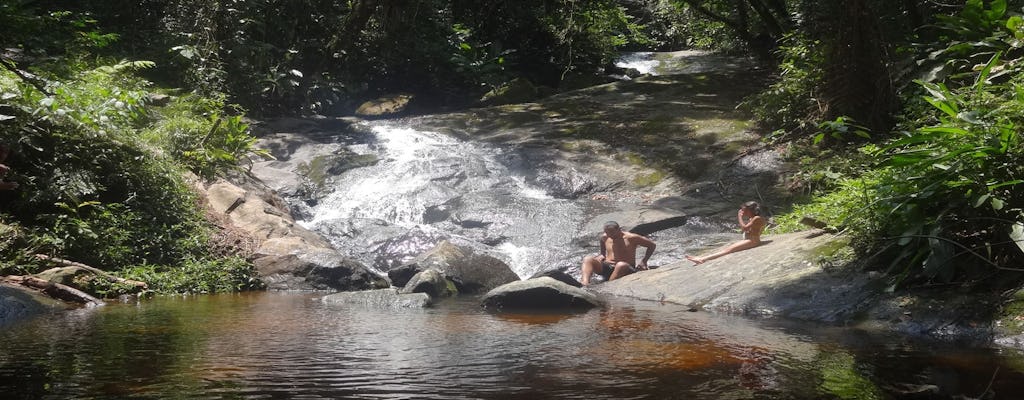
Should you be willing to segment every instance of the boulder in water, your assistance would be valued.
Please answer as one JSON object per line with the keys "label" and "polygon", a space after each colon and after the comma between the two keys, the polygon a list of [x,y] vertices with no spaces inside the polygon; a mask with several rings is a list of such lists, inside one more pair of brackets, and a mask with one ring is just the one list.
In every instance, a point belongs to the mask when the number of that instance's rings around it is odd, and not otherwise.
{"label": "boulder in water", "polygon": [[432,303],[431,297],[425,293],[419,293],[403,294],[394,289],[389,288],[387,289],[369,290],[365,291],[337,293],[325,296],[321,299],[324,303],[386,309],[411,308],[424,308],[430,306]]}
{"label": "boulder in water", "polygon": [[302,256],[292,254],[266,256],[254,260],[254,264],[269,289],[278,290],[361,290],[386,287],[387,283],[382,279],[371,272],[360,263],[343,257],[339,253]]}
{"label": "boulder in water", "polygon": [[457,289],[454,284],[442,273],[434,269],[427,269],[416,274],[411,279],[399,292],[404,294],[415,293],[426,293],[433,298],[451,297],[458,293]]}
{"label": "boulder in water", "polygon": [[420,272],[420,269],[415,265],[406,264],[392,269],[387,272],[388,277],[392,285],[398,287],[404,287],[414,276]]}
{"label": "boulder in water", "polygon": [[69,309],[70,306],[36,292],[17,285],[0,283],[0,327],[4,326],[18,320],[26,319],[52,311]]}
{"label": "boulder in water", "polygon": [[443,241],[432,249],[422,254],[408,264],[422,270],[433,268],[442,272],[454,282],[460,293],[482,293],[506,283],[518,281],[519,277],[503,261],[485,254],[480,254],[468,247],[455,245],[448,241]]}
{"label": "boulder in water", "polygon": [[484,308],[491,309],[588,309],[602,306],[601,302],[596,295],[586,290],[572,286],[550,277],[542,277],[533,279],[505,284],[490,291],[483,296],[481,303]]}

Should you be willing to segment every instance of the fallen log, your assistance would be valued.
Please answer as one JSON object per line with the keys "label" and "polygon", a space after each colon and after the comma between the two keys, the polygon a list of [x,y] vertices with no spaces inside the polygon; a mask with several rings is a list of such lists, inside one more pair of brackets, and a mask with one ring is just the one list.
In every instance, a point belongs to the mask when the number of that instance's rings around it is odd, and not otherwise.
{"label": "fallen log", "polygon": [[76,267],[84,269],[94,273],[99,276],[112,282],[133,286],[140,290],[144,290],[148,289],[148,284],[144,282],[126,279],[111,275],[107,272],[91,266],[81,263],[64,259],[41,254],[36,254],[35,257],[42,260],[58,265],[68,267]]}
{"label": "fallen log", "polygon": [[79,303],[88,306],[101,306],[106,304],[103,301],[77,289],[69,286],[29,276],[8,276],[3,278],[3,282],[17,284],[42,291],[51,297],[62,300]]}

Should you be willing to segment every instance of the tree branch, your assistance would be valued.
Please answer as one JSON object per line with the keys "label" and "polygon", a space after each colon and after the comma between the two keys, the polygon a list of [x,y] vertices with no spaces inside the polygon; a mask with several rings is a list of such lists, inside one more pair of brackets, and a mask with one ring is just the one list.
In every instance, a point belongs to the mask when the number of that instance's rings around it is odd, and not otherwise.
{"label": "tree branch", "polygon": [[31,85],[38,90],[48,96],[52,96],[53,94],[47,91],[43,85],[34,79],[30,77],[16,67],[16,64],[12,61],[0,57],[0,62],[4,67],[6,69],[12,72],[25,82]]}

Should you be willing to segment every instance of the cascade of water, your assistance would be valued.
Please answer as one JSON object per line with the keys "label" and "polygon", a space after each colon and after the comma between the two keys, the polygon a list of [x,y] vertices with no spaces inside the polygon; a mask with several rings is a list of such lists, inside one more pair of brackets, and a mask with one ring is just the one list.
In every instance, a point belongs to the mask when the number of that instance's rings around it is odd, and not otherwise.
{"label": "cascade of water", "polygon": [[566,257],[564,253],[578,230],[581,206],[576,201],[553,198],[542,188],[530,184],[521,172],[509,167],[515,163],[515,154],[487,145],[461,141],[442,134],[417,130],[399,123],[373,123],[374,145],[351,146],[350,150],[361,154],[373,153],[381,160],[374,165],[347,171],[334,179],[333,191],[310,210],[311,218],[299,222],[308,228],[319,231],[340,247],[345,247],[367,264],[382,273],[444,239],[471,245],[504,260],[521,278],[549,268],[552,264]]}

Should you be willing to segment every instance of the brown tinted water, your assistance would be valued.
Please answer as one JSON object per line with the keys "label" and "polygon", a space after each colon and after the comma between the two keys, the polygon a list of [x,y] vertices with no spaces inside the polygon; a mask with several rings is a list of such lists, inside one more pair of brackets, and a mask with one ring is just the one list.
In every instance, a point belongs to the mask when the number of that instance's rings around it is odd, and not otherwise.
{"label": "brown tinted water", "polygon": [[908,391],[924,391],[924,398],[977,397],[989,389],[998,398],[1014,398],[1024,387],[1022,356],[1014,352],[914,341],[893,335],[875,335],[847,329],[786,324],[686,311],[683,307],[614,298],[608,309],[572,314],[544,313],[491,313],[480,310],[474,298],[449,301],[425,310],[375,310],[346,308],[319,302],[320,293],[252,293],[246,294],[157,299],[131,305],[118,304],[44,317],[0,328],[0,398],[188,398],[233,399],[237,398],[536,399],[551,398],[606,399],[866,399],[905,398]]}

